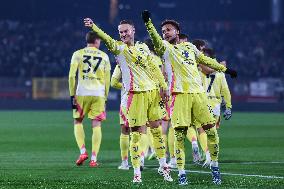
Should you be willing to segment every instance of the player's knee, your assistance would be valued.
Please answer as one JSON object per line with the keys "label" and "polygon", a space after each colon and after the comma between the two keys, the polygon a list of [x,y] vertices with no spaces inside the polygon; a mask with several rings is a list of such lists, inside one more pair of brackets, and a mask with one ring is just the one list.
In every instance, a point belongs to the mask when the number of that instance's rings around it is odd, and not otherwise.
{"label": "player's knee", "polygon": [[131,132],[130,136],[131,134],[131,139],[132,143],[138,143],[140,141],[141,135],[139,132]]}
{"label": "player's knee", "polygon": [[92,121],[92,125],[93,129],[94,127],[98,127],[101,126],[101,121],[100,121],[93,119]]}
{"label": "player's knee", "polygon": [[188,130],[187,126],[186,128],[175,128],[174,131],[175,137],[178,142],[181,141],[183,141],[187,132],[187,128]]}
{"label": "player's knee", "polygon": [[149,124],[151,128],[158,128],[162,123],[162,121],[160,120],[156,120],[158,121],[149,121]]}
{"label": "player's knee", "polygon": [[78,118],[74,119],[74,124],[81,124],[83,120],[82,118]]}
{"label": "player's knee", "polygon": [[126,126],[122,124],[121,127],[121,133],[125,135],[129,135],[130,131],[129,127]]}

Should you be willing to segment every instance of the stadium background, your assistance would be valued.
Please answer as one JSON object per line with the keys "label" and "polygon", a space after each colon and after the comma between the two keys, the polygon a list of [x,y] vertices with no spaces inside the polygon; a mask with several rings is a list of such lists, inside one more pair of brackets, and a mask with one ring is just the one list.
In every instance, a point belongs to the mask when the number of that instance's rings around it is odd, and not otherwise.
{"label": "stadium background", "polygon": [[[62,185],[75,188],[82,185],[87,188],[91,186],[109,186],[103,175],[96,178],[88,177],[93,171],[88,169],[79,177],[85,180],[86,186],[75,175],[83,169],[76,170],[72,164],[77,154],[73,133],[67,80],[71,56],[74,51],[85,46],[84,36],[87,30],[83,25],[83,18],[88,17],[93,18],[105,32],[118,39],[117,25],[121,19],[132,19],[136,26],[136,39],[142,41],[148,37],[140,15],[142,10],[147,9],[152,12],[153,21],[157,28],[162,19],[173,18],[180,22],[182,32],[189,35],[190,40],[197,38],[206,39],[216,52],[218,60],[226,60],[229,66],[237,70],[240,76],[235,80],[227,78],[232,93],[233,115],[232,121],[224,122],[224,128],[220,133],[223,146],[222,152],[223,163],[246,162],[278,162],[279,164],[256,165],[245,167],[236,164],[230,167],[223,166],[223,170],[247,174],[258,174],[271,175],[280,176],[274,180],[264,180],[251,177],[235,178],[227,176],[233,181],[225,182],[224,187],[252,188],[257,187],[283,187],[284,165],[284,129],[284,21],[283,17],[284,3],[280,0],[176,0],[104,0],[86,0],[82,1],[70,0],[24,0],[3,0],[0,7],[0,136],[0,188],[14,187],[35,188],[40,187],[55,188]],[[117,112],[120,101],[120,91],[111,89],[107,106],[109,113],[107,124],[113,126],[105,129],[101,155],[102,161],[110,162],[110,166],[101,166],[114,175],[112,179],[117,183],[117,187],[129,186],[130,182],[112,168],[116,159],[119,163],[119,133]],[[196,188],[206,186],[212,188],[209,181],[192,181]],[[103,44],[100,48],[108,53],[114,69],[114,59]],[[60,157],[66,160],[55,161],[53,157]],[[154,181],[155,187],[160,186],[158,181]],[[152,178],[153,172],[145,177]],[[114,142],[107,137],[115,137]],[[194,175],[193,180],[199,176]],[[149,181],[146,186],[151,186]],[[245,153],[246,157],[241,156]]]}

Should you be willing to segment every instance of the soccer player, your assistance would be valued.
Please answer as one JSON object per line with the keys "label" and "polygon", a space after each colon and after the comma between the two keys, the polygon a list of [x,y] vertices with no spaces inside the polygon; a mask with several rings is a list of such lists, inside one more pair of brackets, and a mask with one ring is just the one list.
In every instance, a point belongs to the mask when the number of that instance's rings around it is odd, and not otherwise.
{"label": "soccer player", "polygon": [[145,52],[146,45],[140,42],[134,43],[135,28],[133,22],[124,20],[120,22],[118,29],[121,41],[117,41],[113,39],[94,24],[94,23],[89,17],[84,19],[85,26],[90,28],[100,36],[100,37],[105,43],[108,48],[116,57],[121,68],[123,85],[127,93],[127,119],[129,123],[131,140],[130,138],[130,152],[132,165],[134,169],[134,174],[133,183],[142,183],[140,167],[141,143],[140,144],[141,134],[145,128],[147,121],[149,122],[154,141],[154,146],[160,165],[159,170],[161,170],[166,181],[173,181],[170,175],[170,171],[166,162],[164,141],[162,135],[161,123],[162,113],[160,110],[159,105],[160,97],[159,92],[156,88],[156,83],[151,79],[151,75],[154,75],[159,82],[161,89],[162,87],[161,93],[164,99],[166,96],[165,91],[167,87],[161,72],[152,62],[152,58],[146,50]]}
{"label": "soccer player", "polygon": [[[121,70],[119,65],[116,65],[113,74],[111,78],[111,86],[117,89],[121,89],[121,96],[120,113],[119,111],[121,128],[120,143],[121,157],[122,161],[121,164],[118,168],[118,169],[125,170],[129,170],[128,160],[129,142],[129,124],[127,118],[127,93],[124,88],[121,82],[119,81],[122,79],[122,75]],[[145,130],[144,129],[142,133],[141,131],[141,145],[142,151],[141,149],[140,166],[140,170],[143,170],[144,166],[144,155],[148,146],[148,137]]]}
{"label": "soccer player", "polygon": [[[222,98],[226,99],[226,109],[228,109],[225,115],[224,116],[226,120],[230,119],[231,117],[231,107],[232,109],[231,101],[231,97],[227,82],[224,74],[220,72],[216,72],[216,71],[204,65],[200,65],[201,69],[200,75],[201,75],[203,86],[206,91],[209,103],[209,107],[216,121],[216,128],[219,128],[220,122],[220,107],[222,102]],[[199,134],[200,134],[201,143],[202,148],[206,154],[206,159],[203,165],[204,166],[209,166],[210,162],[210,157],[207,150],[207,146],[206,135],[204,131],[201,126],[200,128],[198,125],[198,121],[195,121],[194,124],[198,129]],[[212,58],[215,58],[215,54],[213,49],[209,48],[204,48],[203,50],[204,54]]]}
{"label": "soccer player", "polygon": [[[92,120],[92,126],[93,130],[92,139],[92,152],[90,164],[90,167],[94,167],[98,166],[97,162],[97,158],[99,151],[102,137],[101,128],[101,122],[106,119],[105,106],[109,90],[110,80],[110,64],[108,55],[100,50],[99,51],[100,39],[94,32],[87,32],[86,37],[87,47],[74,52],[71,61],[69,76],[69,90],[71,98],[71,103],[73,111],[74,125],[74,134],[80,151],[80,155],[76,162],[78,166],[82,165],[85,160],[88,159],[88,154],[85,145],[85,135],[82,122],[85,116]],[[77,89],[75,93],[76,77],[76,73],[78,73],[78,80]]]}
{"label": "soccer player", "polygon": [[188,42],[180,43],[178,34],[180,33],[179,25],[176,21],[170,20],[166,20],[161,24],[163,37],[165,41],[162,40],[151,21],[149,11],[142,11],[142,18],[155,47],[155,51],[165,59],[165,68],[167,73],[169,85],[169,92],[172,94],[173,108],[171,112],[171,123],[174,129],[175,135],[175,155],[177,159],[177,164],[179,172],[179,185],[187,185],[187,180],[184,167],[185,165],[184,141],[188,126],[192,123],[192,119],[191,115],[200,122],[208,137],[208,145],[211,156],[212,162],[211,166],[212,172],[213,183],[217,184],[221,184],[221,176],[219,171],[218,160],[219,144],[217,131],[214,125],[215,121],[208,108],[208,103],[206,95],[201,83],[201,79],[198,72],[197,63],[205,64],[215,69],[230,74],[232,78],[237,76],[237,72],[221,65],[215,60],[208,57],[203,54],[192,44]]}
{"label": "soccer player", "polygon": [[[167,114],[167,109],[166,111],[167,106],[167,102],[161,99],[161,100],[159,103],[161,109],[163,113],[162,124],[162,130],[163,138],[165,142],[165,146],[167,150],[167,132],[169,124],[169,117]],[[162,72],[165,78],[164,71],[163,63],[160,57],[156,54],[154,50],[154,46],[151,40],[152,39],[147,39],[146,38],[145,43],[148,47],[150,51],[150,53],[153,58],[152,57],[153,63],[155,63],[157,65]],[[150,153],[149,159],[152,159],[154,155],[155,158],[155,152],[151,154]],[[153,141],[152,136],[150,133],[149,137],[150,137],[149,141]],[[156,81],[157,85],[157,88],[159,88],[158,81]],[[156,77],[152,76],[154,80],[156,79],[154,78]]]}
{"label": "soccer player", "polygon": [[128,122],[126,116],[127,98],[127,94],[121,82],[120,81],[122,76],[121,75],[121,71],[119,65],[116,65],[116,66],[112,75],[111,80],[111,86],[117,89],[120,89],[121,91],[121,96],[120,113],[119,111],[120,119],[121,130],[120,139],[120,143],[121,157],[122,161],[120,167],[119,165],[118,169],[125,170],[129,170],[128,160],[129,144],[129,131]]}

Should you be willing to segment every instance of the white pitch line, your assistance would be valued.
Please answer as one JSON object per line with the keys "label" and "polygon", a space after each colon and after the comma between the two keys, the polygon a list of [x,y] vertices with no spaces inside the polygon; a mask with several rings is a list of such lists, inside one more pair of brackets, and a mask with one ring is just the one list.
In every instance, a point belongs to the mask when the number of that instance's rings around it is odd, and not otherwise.
{"label": "white pitch line", "polygon": [[247,165],[262,164],[284,164],[284,162],[223,162],[218,164],[243,164]]}
{"label": "white pitch line", "polygon": [[[232,173],[227,173],[221,172],[221,175],[237,176],[253,177],[265,178],[272,179],[284,179],[284,177],[278,176],[273,176],[257,175],[244,174]],[[209,174],[211,174],[211,172],[203,171],[194,171],[186,170],[186,172],[193,173]],[[178,170],[173,170],[176,171]]]}

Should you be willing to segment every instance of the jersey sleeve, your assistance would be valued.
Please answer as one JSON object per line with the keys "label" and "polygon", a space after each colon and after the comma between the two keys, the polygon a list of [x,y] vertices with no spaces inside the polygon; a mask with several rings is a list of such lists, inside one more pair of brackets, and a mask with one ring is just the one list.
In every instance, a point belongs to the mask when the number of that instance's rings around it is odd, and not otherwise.
{"label": "jersey sleeve", "polygon": [[99,28],[97,25],[93,24],[92,29],[93,31],[97,33],[97,34],[104,42],[109,50],[116,55],[120,54],[120,53],[122,50],[122,45],[117,41],[112,38]]}
{"label": "jersey sleeve", "polygon": [[227,68],[224,66],[218,63],[216,60],[206,56],[198,50],[196,49],[197,50],[195,54],[196,54],[197,61],[200,65],[201,64],[205,65],[217,71],[225,72]]}
{"label": "jersey sleeve", "polygon": [[69,92],[70,96],[74,96],[75,94],[76,77],[76,75],[80,59],[78,55],[80,53],[77,51],[73,53],[71,60],[69,74],[68,83],[69,81]]}
{"label": "jersey sleeve", "polygon": [[106,101],[108,96],[110,85],[110,72],[111,68],[109,58],[106,54],[106,59],[105,74],[105,99]]}
{"label": "jersey sleeve", "polygon": [[120,68],[117,64],[112,75],[111,80],[111,85],[113,88],[120,89],[122,88],[122,82],[121,84],[120,80],[122,76]]}
{"label": "jersey sleeve", "polygon": [[223,97],[226,104],[226,108],[230,108],[230,109],[232,108],[231,99],[231,95],[226,79],[225,74],[222,74],[221,83],[221,96]]}
{"label": "jersey sleeve", "polygon": [[145,24],[147,30],[149,34],[151,39],[152,39],[154,45],[155,51],[159,56],[161,56],[165,53],[166,49],[166,47],[161,37],[158,33],[151,20],[150,18],[149,21],[146,23]]}

